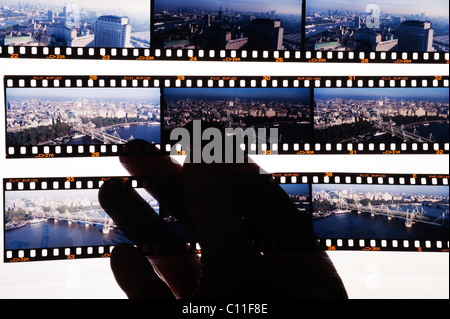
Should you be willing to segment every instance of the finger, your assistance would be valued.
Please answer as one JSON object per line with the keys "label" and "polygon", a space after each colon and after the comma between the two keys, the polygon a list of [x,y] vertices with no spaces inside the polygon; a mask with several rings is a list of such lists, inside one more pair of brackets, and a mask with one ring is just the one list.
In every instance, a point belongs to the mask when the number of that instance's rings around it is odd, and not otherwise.
{"label": "finger", "polygon": [[[236,183],[236,190],[234,199],[243,210],[247,227],[255,241],[262,241],[269,244],[274,243],[279,244],[276,251],[268,251],[263,249],[267,247],[260,247],[264,252],[264,259],[270,266],[270,274],[274,288],[278,293],[273,298],[323,298],[343,299],[348,298],[344,285],[331,260],[324,251],[313,251],[299,250],[297,245],[306,240],[311,240],[315,238],[310,215],[305,212],[299,212],[285,191],[277,183],[271,183],[266,180],[262,183],[258,178],[254,178],[245,183]],[[281,247],[290,247],[285,250]]]}
{"label": "finger", "polygon": [[117,282],[120,287],[130,299],[175,299],[174,295],[165,282],[157,275],[152,266],[139,250],[132,246],[127,244],[120,244],[115,246],[111,254],[110,261],[112,271]]}
{"label": "finger", "polygon": [[[185,205],[183,199],[183,186],[180,177],[182,173],[182,166],[172,160],[170,156],[162,156],[128,155],[119,157],[121,163],[131,176],[150,177],[161,177],[161,179],[156,178],[157,182],[144,185],[144,188],[162,205],[161,214],[162,217],[174,216],[179,222],[178,229],[182,224],[185,233],[190,234],[191,239],[188,241],[195,241],[195,233],[193,225],[187,215]],[[150,147],[150,143],[142,140],[131,140],[126,146],[131,149],[143,149]],[[137,152],[131,152],[132,155]]]}
{"label": "finger", "polygon": [[148,203],[138,194],[136,190],[130,187],[119,186],[114,184],[115,180],[109,180],[104,183],[99,191],[99,200],[100,204],[107,214],[113,219],[115,223],[125,235],[133,242],[139,245],[163,243],[174,242],[175,238],[168,228],[166,224],[160,219],[158,215]]}
{"label": "finger", "polygon": [[[144,247],[161,247],[160,251],[169,244],[174,243],[181,244],[187,242],[192,242],[192,237],[179,222],[164,222],[157,214],[133,188],[121,187],[115,187],[110,184],[114,181],[106,181],[99,193],[100,202],[105,211],[109,214],[116,224],[129,239],[136,244]],[[200,261],[198,255],[165,255],[158,257],[147,257],[153,265],[152,272],[156,271],[177,298],[190,298],[197,287],[200,269]],[[127,264],[123,267],[122,263],[126,263],[127,253],[130,254],[130,248],[124,249],[123,247],[117,249],[114,265],[121,266],[121,271],[133,271],[132,266]],[[123,273],[123,281],[127,286],[122,289],[128,288],[132,292],[142,285],[138,283],[128,283],[133,280],[139,280],[138,275]],[[144,269],[139,263],[137,269]],[[139,293],[142,293],[142,288],[138,288]],[[125,258],[121,262],[120,258]]]}
{"label": "finger", "polygon": [[310,215],[306,212],[299,212],[286,192],[277,184],[272,182],[268,179],[252,178],[245,182],[239,182],[234,184],[234,188],[236,189],[234,199],[242,209],[248,229],[255,241],[274,242],[297,243],[314,237]]}
{"label": "finger", "polygon": [[[240,208],[234,206],[234,191],[231,179],[227,175],[229,171],[224,165],[206,164],[185,164],[183,172],[184,190],[185,199],[189,214],[192,219],[198,234],[202,247],[202,252],[215,251],[224,248],[230,243],[240,244],[241,250],[252,251],[251,239],[243,227],[242,218],[240,214]],[[231,239],[226,236],[230,234],[234,234]]]}
{"label": "finger", "polygon": [[188,299],[192,298],[195,291],[197,289],[200,276],[201,267],[202,267],[199,255],[195,254],[180,254],[176,255],[154,256],[147,257],[156,273],[160,276],[171,290],[177,299]]}
{"label": "finger", "polygon": [[267,297],[270,292],[270,281],[266,280],[268,268],[246,230],[240,214],[240,208],[235,205],[233,200],[234,190],[231,181],[224,172],[230,170],[224,169],[222,165],[207,164],[203,165],[184,165],[185,197],[189,212],[197,231],[202,251],[202,258],[203,267],[196,298],[219,298],[232,296],[239,299],[244,298],[262,296]]}
{"label": "finger", "polygon": [[[307,213],[300,214],[287,194],[277,185],[273,183],[264,183],[257,180],[253,182],[242,184],[236,183],[232,185],[235,192],[233,196],[233,201],[237,201],[242,208],[243,216],[246,220],[253,239],[261,241],[302,241],[313,237],[311,220]],[[221,173],[225,175],[231,174],[240,176],[253,175],[259,175],[262,171],[260,167],[250,159],[247,155],[243,156],[243,161],[237,160],[241,157],[234,153],[240,151],[240,145],[237,145],[238,141],[233,140],[232,157],[234,161],[231,165],[220,165]],[[231,150],[225,146],[229,144],[224,137],[223,140],[217,143],[218,149],[214,149],[215,160],[221,160],[221,163],[226,163],[229,159],[228,152]],[[193,140],[196,123],[190,122],[184,126],[189,132],[191,146],[203,147],[210,141],[197,141]],[[198,157],[196,162],[195,152],[199,153],[199,150],[191,148],[191,152],[187,157],[190,161],[183,166],[190,165],[204,165],[203,152],[200,160]],[[215,123],[207,122],[201,122],[201,129],[206,129],[209,127],[216,127]]]}
{"label": "finger", "polygon": [[305,251],[294,252],[268,252],[264,253],[264,258],[270,263],[273,276],[278,279],[274,282],[278,285],[277,290],[279,293],[276,298],[323,299],[347,299],[348,297],[345,287],[332,261],[325,251]]}
{"label": "finger", "polygon": [[170,155],[145,155],[145,152],[141,154],[138,150],[144,150],[152,146],[149,142],[142,140],[136,139],[128,142],[125,146],[129,151],[126,155],[120,156],[119,159],[124,168],[133,176],[144,176],[167,175],[182,175],[182,166],[171,159]]}

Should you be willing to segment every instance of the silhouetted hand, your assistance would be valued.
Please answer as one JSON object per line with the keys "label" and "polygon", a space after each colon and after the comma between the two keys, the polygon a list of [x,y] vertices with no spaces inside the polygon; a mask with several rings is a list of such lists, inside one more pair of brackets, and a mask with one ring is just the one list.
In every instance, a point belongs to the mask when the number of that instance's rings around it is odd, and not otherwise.
{"label": "silhouetted hand", "polygon": [[[167,156],[129,157],[119,159],[132,176],[164,176],[169,180],[176,177],[179,183],[157,183],[146,186],[146,190],[163,205],[161,209],[177,217],[177,222],[164,222],[133,188],[109,187],[108,183],[100,190],[99,199],[102,206],[126,236],[138,246],[199,241],[201,248],[201,256],[194,254],[180,254],[153,256],[145,256],[139,249],[127,244],[119,244],[113,249],[111,257],[111,268],[119,285],[129,298],[178,299],[198,298],[203,299],[248,299],[347,298],[346,290],[332,262],[326,252],[313,250],[270,249],[270,243],[294,243],[313,238],[312,224],[306,215],[299,214],[286,193],[275,183],[260,182],[257,178],[246,180],[246,176],[260,173],[259,167],[254,163],[238,164],[176,164]],[[243,181],[238,182],[240,175]]]}

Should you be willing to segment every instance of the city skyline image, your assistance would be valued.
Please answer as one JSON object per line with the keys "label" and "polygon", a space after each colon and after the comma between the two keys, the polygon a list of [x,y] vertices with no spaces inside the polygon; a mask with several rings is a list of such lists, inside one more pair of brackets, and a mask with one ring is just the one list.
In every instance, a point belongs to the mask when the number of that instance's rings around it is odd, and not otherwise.
{"label": "city skyline image", "polygon": [[248,1],[236,0],[197,0],[186,3],[185,1],[177,0],[155,0],[155,10],[183,8],[195,9],[216,10],[220,8],[237,11],[244,12],[261,12],[265,13],[275,9],[279,14],[294,15],[301,15],[301,11],[302,0],[283,0],[274,5],[273,1],[265,0],[257,0],[259,1],[252,0]]}
{"label": "city skyline image", "polygon": [[166,136],[175,128],[182,127],[194,120],[200,120],[214,124],[223,129],[230,128],[234,129],[239,128],[245,129],[252,128],[256,131],[261,128],[267,129],[278,128],[278,141],[271,142],[290,141],[298,141],[310,138],[311,132],[310,89],[293,88],[176,88],[164,89],[163,97],[164,103],[164,129]]}
{"label": "city skyline image", "polygon": [[212,49],[217,50],[221,49],[230,50],[275,50],[300,49],[302,36],[301,31],[302,4],[300,0],[287,0],[276,2],[249,0],[251,1],[210,1],[198,0],[187,2],[164,0],[154,0],[153,28],[154,26],[152,42],[156,48]]}
{"label": "city skyline image", "polygon": [[315,97],[314,116],[315,139],[319,141],[338,142],[365,142],[369,143],[412,142],[449,142],[449,94],[447,89],[443,88],[334,88],[322,89],[318,88],[314,92]]}
{"label": "city skyline image", "polygon": [[142,139],[152,143],[157,143],[161,142],[160,107],[160,88],[6,88],[6,118],[7,146],[62,145],[123,144],[133,139]]}
{"label": "city skyline image", "polygon": [[381,0],[375,2],[351,0],[307,0],[307,9],[315,11],[342,10],[365,12],[367,6],[373,3],[377,5],[383,12],[395,14],[416,15],[425,12],[427,17],[444,17],[449,15],[449,5],[447,1],[441,0],[433,0],[427,1],[427,6],[423,6],[423,2],[416,0],[411,1],[407,0],[389,1],[391,0]]}
{"label": "city skyline image", "polygon": [[392,185],[388,184],[384,185],[360,184],[342,185],[344,184],[316,184],[316,186],[313,186],[313,192],[323,191],[328,192],[342,192],[343,190],[347,190],[346,194],[349,193],[373,193],[380,192],[392,194],[417,195],[429,196],[439,198],[447,198],[448,201],[449,191],[448,187],[442,186],[434,186],[412,185]]}
{"label": "city skyline image", "polygon": [[130,1],[116,0],[106,2],[98,0],[91,1],[83,0],[76,0],[69,2],[64,2],[52,0],[32,0],[20,2],[7,0],[0,2],[0,44],[5,45],[53,46],[72,47],[106,47],[129,48],[150,48],[151,13],[150,0],[134,0]]}
{"label": "city skyline image", "polygon": [[319,238],[360,238],[383,239],[427,239],[448,240],[449,233],[448,229],[449,215],[449,188],[444,186],[398,185],[362,185],[350,184],[344,185],[338,184],[334,185],[316,184],[312,186],[313,220],[314,231]]}
{"label": "city skyline image", "polygon": [[[102,208],[98,199],[98,189],[84,189],[70,190],[63,189],[59,190],[13,191],[5,192],[4,216],[5,244],[5,249],[28,249],[62,247],[72,247],[102,245],[113,245],[124,242],[131,243],[129,239],[123,234]],[[159,214],[159,203],[143,189],[135,189],[145,201]]]}
{"label": "city skyline image", "polygon": [[351,0],[332,1],[328,0],[308,0],[306,4],[305,22],[306,32],[306,49],[320,51],[363,51],[436,52],[449,52],[449,5],[447,1],[441,0],[428,1],[425,7],[422,1],[415,0],[411,1],[380,1],[375,4]]}

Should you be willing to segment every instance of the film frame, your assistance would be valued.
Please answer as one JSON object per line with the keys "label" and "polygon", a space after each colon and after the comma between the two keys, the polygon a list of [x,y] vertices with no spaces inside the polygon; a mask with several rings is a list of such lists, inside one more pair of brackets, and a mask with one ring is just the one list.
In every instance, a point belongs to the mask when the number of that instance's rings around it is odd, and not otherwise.
{"label": "film frame", "polygon": [[[378,174],[336,173],[329,172],[325,173],[289,173],[258,175],[241,175],[233,177],[239,183],[259,182],[275,184],[282,186],[289,185],[300,185],[309,189],[309,202],[312,203],[312,188],[316,185],[324,184],[331,185],[382,185],[430,187],[436,186],[447,187],[447,201],[448,199],[448,175],[402,174]],[[332,251],[336,250],[353,251],[441,252],[449,252],[449,238],[434,239],[412,238],[377,238],[373,237],[331,238],[316,236],[315,238],[290,241],[277,240],[271,241],[264,240],[255,242],[255,246],[264,251],[284,251],[317,250]],[[53,178],[3,179],[4,199],[8,192],[38,191],[43,190],[53,191],[58,190],[98,190],[107,180],[113,180],[116,187],[142,188],[153,183],[179,183],[178,177],[153,176],[151,177],[87,177]],[[4,262],[21,262],[89,258],[109,258],[114,245],[73,245],[65,246],[40,248],[8,249],[4,247]],[[202,252],[199,244],[195,242],[147,245],[140,247],[148,255],[181,254],[197,254]],[[312,217],[312,205],[306,212]]]}
{"label": "film frame", "polygon": [[[448,64],[449,58],[448,47],[446,52],[424,52],[429,49],[421,49],[415,50],[409,49],[396,52],[392,51],[383,52],[373,48],[364,48],[340,51],[336,50],[325,51],[307,49],[306,42],[307,36],[314,26],[313,21],[306,26],[306,16],[311,15],[308,4],[314,4],[314,0],[299,0],[291,12],[298,10],[301,15],[301,22],[296,32],[290,36],[296,36],[299,40],[289,40],[295,43],[296,49],[278,49],[273,48],[265,49],[232,49],[232,47],[223,49],[175,48],[168,48],[154,43],[152,39],[156,38],[155,25],[156,18],[155,11],[155,3],[161,0],[147,0],[150,7],[149,31],[150,35],[149,48],[107,47],[99,45],[98,47],[68,47],[64,45],[54,46],[30,46],[24,45],[19,42],[0,46],[0,58],[80,59],[115,60],[167,60],[190,61],[222,61],[231,62],[244,61],[323,63],[329,62],[338,63],[427,63]],[[272,11],[274,16],[277,10],[272,8],[262,19],[271,19],[276,22],[279,17],[271,16]],[[361,20],[367,19],[362,15],[367,15],[368,11],[360,12],[359,29],[361,28]],[[348,11],[354,8],[340,8],[339,11]],[[349,22],[344,26],[348,28],[353,25]],[[385,39],[380,43],[392,41]],[[214,12],[216,18],[218,8]],[[353,15],[348,19],[353,21]],[[423,20],[427,17],[417,17]],[[410,19],[414,18],[412,13]],[[237,37],[234,41],[240,40]],[[211,21],[211,17],[206,20]]]}
{"label": "film frame", "polygon": [[[309,100],[310,106],[309,115],[311,136],[304,141],[298,141],[252,144],[245,148],[244,152],[268,155],[277,155],[350,154],[381,154],[385,155],[408,154],[430,154],[443,155],[449,153],[449,140],[439,142],[435,140],[424,141],[420,135],[418,140],[409,140],[405,137],[402,142],[400,136],[396,141],[382,142],[358,141],[318,141],[314,131],[314,122],[316,107],[315,95],[318,90],[347,89],[394,89],[403,90],[419,88],[427,88],[445,90],[449,83],[448,76],[377,77],[369,76],[356,77],[352,76],[335,76],[323,77],[265,76],[261,77],[243,76],[232,77],[212,76],[89,76],[4,76],[5,111],[8,115],[7,89],[46,88],[50,89],[69,88],[81,88],[85,89],[108,88],[118,90],[128,88],[140,88],[159,89],[161,93],[160,109],[161,119],[165,113],[165,89],[219,89],[223,90],[246,89],[260,90],[283,89],[293,90],[298,89],[309,90]],[[87,143],[78,145],[56,145],[10,146],[6,136],[6,158],[88,157],[121,156],[141,154],[150,155],[183,155],[187,152],[176,142],[163,139],[164,124],[160,122],[161,128],[161,142],[151,144],[142,149],[131,149],[125,144],[109,143],[91,145]]]}
{"label": "film frame", "polygon": [[[412,187],[425,185],[432,186],[442,186],[448,188],[448,176],[444,175],[435,175],[413,174],[409,175],[395,174],[352,174],[327,172],[320,174],[273,174],[274,179],[281,185],[290,185],[300,183],[308,182],[312,188],[310,190],[312,198],[315,186],[326,185],[326,186],[333,185],[356,187],[359,185],[372,186],[408,186]],[[380,236],[361,236],[353,238],[336,238],[336,236],[321,236],[317,233],[320,226],[315,225],[313,216],[313,229],[317,237],[313,245],[324,250],[353,250],[376,251],[436,251],[449,252],[449,243],[448,238],[444,238],[442,240],[410,239],[374,238]],[[375,217],[383,216],[383,212],[375,213],[371,212],[371,218]],[[396,216],[394,217],[388,217],[388,220],[395,219],[401,217]],[[314,215],[315,211],[311,206],[311,214]],[[328,231],[335,226],[328,226]],[[444,221],[445,217],[443,217],[442,225],[444,228]],[[357,209],[365,209],[361,206]],[[358,210],[358,217],[361,213]],[[347,226],[352,227],[349,223]],[[352,208],[349,212],[353,212]],[[448,236],[448,228],[446,234]]]}

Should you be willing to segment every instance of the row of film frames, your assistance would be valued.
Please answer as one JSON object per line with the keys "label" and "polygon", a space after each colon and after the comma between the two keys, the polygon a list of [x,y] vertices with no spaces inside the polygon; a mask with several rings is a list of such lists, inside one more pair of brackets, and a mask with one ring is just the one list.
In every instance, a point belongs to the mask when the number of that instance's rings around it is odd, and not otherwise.
{"label": "row of film frames", "polygon": [[[117,76],[4,76],[6,124],[6,158],[94,157],[134,155],[138,153],[150,155],[185,154],[185,147],[170,133],[198,120],[214,125],[223,132],[232,129],[231,138],[238,140],[237,134],[253,133],[254,139],[243,139],[247,145],[241,149],[250,154],[296,154],[300,155],[329,154],[449,154],[448,119],[449,107],[448,76],[386,77],[275,77],[267,76],[261,77],[153,76],[149,77]],[[148,142],[144,148],[129,147],[130,141],[136,139]]]}
{"label": "row of film frames", "polygon": [[[330,250],[397,251],[426,252],[449,252],[449,198],[448,175],[421,175],[330,173],[302,173],[232,176],[236,187],[257,186],[274,192],[281,189],[289,208],[281,202],[264,204],[271,209],[276,206],[285,207],[286,211],[275,210],[263,212],[278,221],[270,224],[284,229],[278,231],[283,235],[279,238],[273,236],[274,231],[270,229],[270,239],[265,238],[265,229],[258,231],[254,240],[256,247],[262,251],[300,251],[305,249]],[[136,190],[145,201],[158,215],[158,219],[166,224],[179,222],[177,212],[168,213],[164,203],[156,201],[147,190],[163,185],[168,187],[181,185],[180,178],[175,176],[148,177],[113,177],[4,179],[4,262],[42,261],[46,260],[109,257],[114,246],[120,243],[133,243],[121,230],[103,209],[99,200],[99,191],[107,182],[109,187],[118,188],[120,192],[125,188]],[[138,245],[148,255],[201,253],[201,247],[193,235],[193,239],[162,242],[150,242]],[[300,229],[305,234],[312,230],[308,236],[300,236],[295,232]],[[259,215],[264,210],[255,202]],[[242,212],[248,221],[252,213]]]}
{"label": "row of film frames", "polygon": [[284,0],[265,5],[259,0],[250,0],[243,3],[222,0],[211,3],[203,0],[197,0],[181,5],[171,0],[123,0],[123,14],[117,16],[117,5],[98,0],[92,1],[88,4],[75,1],[69,5],[59,6],[36,0],[24,5],[20,3],[0,7],[0,57],[8,58],[160,60],[207,61],[250,61],[323,63],[328,62],[361,63],[449,63],[449,28],[448,3],[444,0],[436,1],[424,8],[422,0],[395,1],[381,4],[358,3],[347,1],[331,4],[324,0]]}

